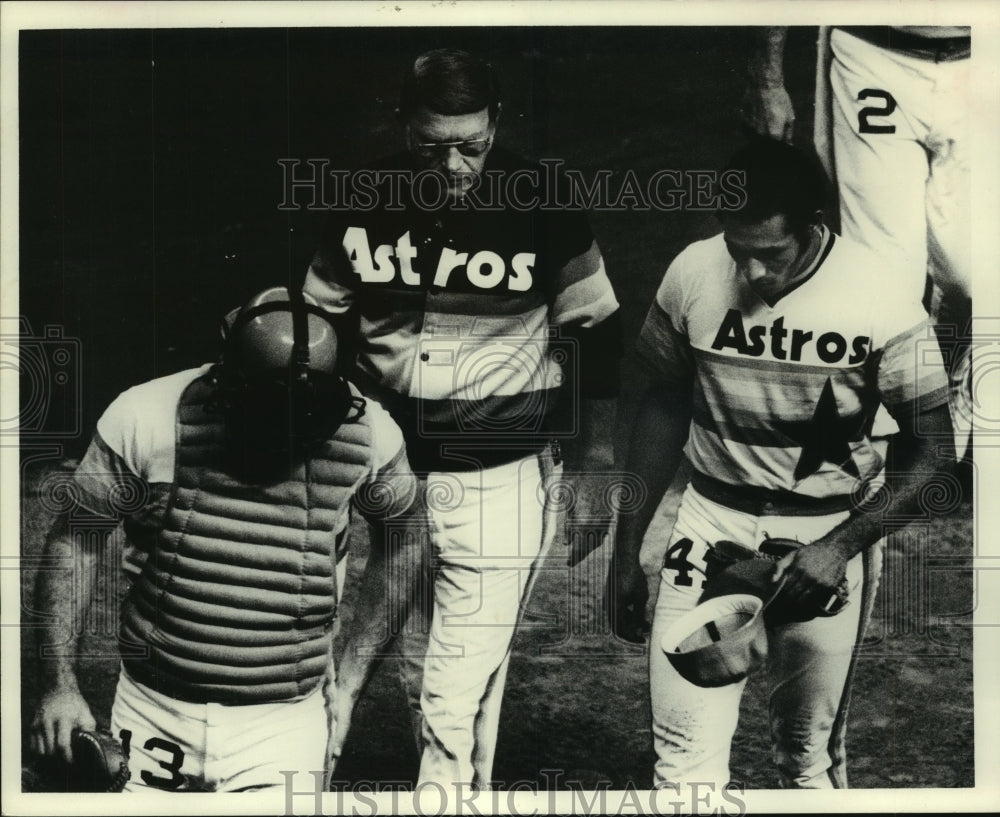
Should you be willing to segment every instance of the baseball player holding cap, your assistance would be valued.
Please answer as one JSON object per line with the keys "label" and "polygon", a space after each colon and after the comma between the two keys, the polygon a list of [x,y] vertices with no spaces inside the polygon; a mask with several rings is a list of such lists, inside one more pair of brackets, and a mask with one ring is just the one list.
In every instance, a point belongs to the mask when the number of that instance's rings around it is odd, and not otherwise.
{"label": "baseball player holding cap", "polygon": [[[550,445],[558,399],[584,398],[565,407],[579,423],[579,438],[566,447],[570,470],[610,468],[612,460],[611,438],[621,345],[617,302],[584,212],[557,202],[560,190],[548,187],[543,169],[494,145],[502,105],[492,67],[466,52],[444,49],[419,55],[404,77],[398,114],[407,150],[368,166],[367,171],[393,173],[376,191],[374,206],[332,214],[304,287],[332,312],[354,309],[360,322],[357,365],[359,386],[382,402],[402,427],[411,463],[427,479],[427,529],[436,566],[429,643],[408,644],[407,686],[421,688],[418,716],[422,747],[419,781],[488,788],[511,641],[534,575],[556,531],[547,489],[559,469],[557,452]],[[359,661],[341,674],[342,688],[357,696],[371,666]],[[576,362],[554,354],[556,343],[567,340]]]}
{"label": "baseball player holding cap", "polygon": [[[688,246],[669,266],[640,333],[638,348],[654,379],[640,406],[629,455],[629,469],[649,487],[649,502],[620,518],[609,583],[611,622],[620,637],[641,641],[647,590],[637,553],[648,524],[684,453],[694,466],[663,562],[649,648],[656,785],[693,783],[724,785],[730,780],[729,757],[744,681],[706,689],[680,676],[660,647],[670,625],[695,606],[704,591],[708,546],[723,539],[755,551],[771,536],[802,543],[779,561],[773,576],[787,603],[820,606],[847,580],[847,605],[836,615],[769,627],[769,705],[773,754],[782,787],[819,788],[846,787],[844,735],[853,653],[868,619],[879,571],[883,518],[926,513],[917,500],[922,484],[946,466],[935,449],[950,436],[946,379],[938,348],[914,291],[909,300],[877,256],[830,231],[823,223],[824,175],[814,158],[781,141],[761,140],[738,152],[727,169],[745,174],[745,200],[719,212],[723,233]],[[869,435],[878,404],[887,406],[900,427],[888,452]]]}
{"label": "baseball player holding cap", "polygon": [[339,373],[336,335],[327,313],[301,294],[276,287],[258,295],[239,311],[229,329],[222,362],[159,378],[127,390],[108,407],[71,482],[74,503],[55,522],[46,544],[46,558],[68,560],[79,571],[39,570],[38,605],[50,618],[42,643],[66,646],[41,661],[44,694],[32,728],[32,745],[38,753],[69,756],[72,730],[94,728],[94,717],[79,690],[72,661],[75,627],[92,596],[99,550],[75,543],[71,525],[83,518],[124,522],[126,537],[122,565],[130,583],[120,614],[122,665],[111,716],[112,734],[121,741],[132,774],[127,791],[244,791],[285,784],[280,769],[322,770],[331,738],[332,632],[346,569],[344,538],[352,496],[365,514],[379,518],[401,515],[412,505],[418,484],[408,465],[399,428],[377,404],[365,400]]}

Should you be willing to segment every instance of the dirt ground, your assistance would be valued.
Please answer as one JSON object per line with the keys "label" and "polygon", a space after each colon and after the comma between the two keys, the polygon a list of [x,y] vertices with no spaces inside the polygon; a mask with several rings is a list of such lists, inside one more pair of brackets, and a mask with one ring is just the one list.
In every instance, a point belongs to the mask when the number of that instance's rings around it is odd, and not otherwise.
{"label": "dirt ground", "polygon": [[[858,661],[848,728],[848,775],[852,788],[907,787],[961,787],[974,785],[972,667],[971,507],[963,504],[952,516],[908,532],[923,546],[933,541],[933,554],[903,551],[902,537],[887,552],[884,578],[866,644]],[[651,781],[652,753],[645,653],[615,642],[608,634],[600,607],[608,555],[606,546],[572,569],[565,567],[565,549],[557,543],[551,552],[528,609],[527,623],[515,640],[498,741],[495,778],[510,785],[516,781],[580,781],[587,787],[602,785],[647,787]],[[398,678],[387,660],[361,704],[337,777],[346,780],[415,779],[417,767]],[[774,788],[777,781],[770,758],[764,678],[753,677],[745,693],[731,764],[733,778],[752,788]],[[668,534],[675,496],[668,496],[644,550],[646,567],[658,561]],[[918,583],[932,588],[929,599],[912,598],[908,591]],[[540,770],[561,770],[565,777],[541,774]]]}
{"label": "dirt ground", "polygon": [[[851,788],[974,786],[972,647],[972,507],[963,502],[950,516],[909,526],[890,543],[872,624],[857,666],[848,726],[848,772]],[[608,555],[606,544],[572,569],[565,567],[566,546],[557,540],[545,564],[514,645],[498,739],[494,778],[507,787],[522,781],[553,787],[649,787],[652,761],[645,648],[619,644],[609,635],[600,609]],[[335,777],[342,784],[370,781],[416,781],[418,761],[401,686],[390,660],[383,662],[358,707],[349,740]],[[81,687],[99,721],[108,721],[117,673],[115,630],[117,605],[107,599],[123,590],[112,583],[97,600],[82,643]],[[752,677],[745,693],[731,763],[733,777],[751,789],[777,786],[770,755],[763,678]],[[24,593],[29,600],[42,536],[52,515],[32,496],[24,507]],[[667,537],[678,493],[672,491],[664,500],[642,554],[655,593],[655,566]],[[29,723],[37,700],[34,632],[27,626],[22,635],[22,718]],[[352,609],[352,581],[364,567],[367,537],[362,524],[354,531],[343,615],[348,620]],[[24,757],[23,784],[26,791],[58,791],[59,782],[52,769]],[[105,575],[113,575],[115,554],[111,551]]]}
{"label": "dirt ground", "polygon": [[[642,179],[662,168],[717,168],[742,136],[735,114],[745,69],[745,29],[555,29],[275,31],[34,33],[21,39],[21,178],[33,180],[21,190],[21,310],[37,332],[51,323],[82,342],[81,430],[52,446],[43,438],[22,449],[22,714],[29,723],[38,694],[31,590],[50,510],[39,502],[38,485],[62,457],[78,456],[103,406],[128,385],[212,359],[217,317],[278,275],[302,274],[314,245],[308,214],[276,212],[281,189],[276,157],[359,159],[396,149],[392,113],[402,55],[449,43],[488,54],[504,79],[505,105],[499,140],[536,158],[558,155],[583,172],[631,169]],[[879,603],[857,670],[848,735],[849,778],[853,787],[964,787],[974,785],[972,648],[972,507],[966,502],[945,519],[911,525],[888,550]],[[645,655],[611,641],[599,611],[608,555],[604,547],[570,571],[565,566],[565,546],[556,541],[514,644],[495,761],[496,780],[647,786],[652,762]],[[684,245],[718,231],[711,212],[595,211],[591,220],[622,306],[626,341],[630,348],[666,265]],[[414,780],[418,761],[398,680],[388,665],[381,668],[360,705],[338,776],[345,780]],[[81,664],[81,686],[99,718],[108,718],[117,671],[115,633],[117,581],[112,560]],[[732,759],[733,776],[752,788],[774,786],[760,678],[748,686]],[[801,141],[809,142],[815,29],[792,31],[785,63]],[[631,356],[623,368],[623,437],[640,382]],[[51,791],[59,782],[26,755],[24,789]],[[669,501],[644,557],[652,577],[670,523]],[[356,531],[350,575],[357,576],[365,555],[365,535]]]}

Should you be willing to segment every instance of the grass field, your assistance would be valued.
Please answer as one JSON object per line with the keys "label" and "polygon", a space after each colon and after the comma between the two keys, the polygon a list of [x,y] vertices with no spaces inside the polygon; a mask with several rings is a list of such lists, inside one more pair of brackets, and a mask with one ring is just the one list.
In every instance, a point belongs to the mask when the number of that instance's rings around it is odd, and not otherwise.
{"label": "grass field", "polygon": [[[587,174],[609,168],[618,180],[628,169],[645,179],[658,169],[714,169],[739,142],[735,113],[742,81],[746,32],[740,29],[517,29],[502,30],[273,31],[35,33],[21,41],[22,143],[21,192],[21,311],[36,331],[57,324],[81,346],[80,433],[23,440],[22,549],[23,570],[22,711],[27,723],[38,699],[30,591],[49,511],[38,502],[37,487],[65,456],[78,456],[100,411],[121,389],[140,381],[213,358],[216,317],[265,284],[302,275],[314,243],[311,212],[277,212],[282,190],[277,158],[330,157],[346,166],[395,147],[392,116],[397,77],[408,56],[438,44],[458,44],[490,55],[505,81],[500,141],[537,158],[558,157]],[[890,545],[875,620],[858,664],[848,737],[850,779],[853,787],[961,787],[974,785],[972,662],[972,506],[966,501],[946,518],[912,525]],[[610,641],[599,611],[608,554],[604,547],[569,572],[561,542],[555,544],[515,642],[494,768],[496,780],[547,782],[540,770],[557,768],[585,785],[648,785],[652,759],[645,657]],[[627,342],[631,344],[667,263],[684,245],[718,230],[710,212],[595,211],[591,220],[622,305]],[[337,774],[346,780],[415,779],[417,758],[398,681],[384,666],[359,707],[350,743]],[[769,753],[763,690],[756,679],[748,686],[732,761],[734,777],[757,789],[776,784]],[[116,675],[113,584],[108,587],[81,665],[82,687],[99,718],[108,716]],[[809,140],[814,31],[793,31],[786,66],[799,115],[799,140]],[[625,360],[620,444],[626,436],[641,378],[632,356]],[[651,575],[667,536],[674,493],[669,495],[643,557]],[[26,756],[24,788],[49,791],[59,783]],[[356,530],[350,576],[360,572],[367,538]]]}

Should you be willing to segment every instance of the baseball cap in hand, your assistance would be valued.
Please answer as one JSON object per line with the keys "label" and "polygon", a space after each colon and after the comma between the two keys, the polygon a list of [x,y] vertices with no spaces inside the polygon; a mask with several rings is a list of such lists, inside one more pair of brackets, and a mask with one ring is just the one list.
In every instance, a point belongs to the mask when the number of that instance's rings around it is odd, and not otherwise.
{"label": "baseball cap in hand", "polygon": [[674,622],[663,635],[660,646],[678,673],[691,683],[703,687],[719,687],[740,681],[762,665],[767,655],[767,637],[762,615],[764,603],[760,597],[747,594],[733,594],[713,598],[703,602]]}

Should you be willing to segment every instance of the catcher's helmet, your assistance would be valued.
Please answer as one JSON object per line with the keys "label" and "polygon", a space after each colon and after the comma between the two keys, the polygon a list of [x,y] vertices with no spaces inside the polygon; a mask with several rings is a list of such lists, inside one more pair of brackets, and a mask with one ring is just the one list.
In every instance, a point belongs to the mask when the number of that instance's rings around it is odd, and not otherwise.
{"label": "catcher's helmet", "polygon": [[747,594],[734,594],[712,598],[703,602],[674,622],[663,635],[660,646],[680,675],[693,684],[704,687],[718,687],[740,681],[762,665],[767,655],[767,637],[762,615],[763,602],[759,597]]}
{"label": "catcher's helmet", "polygon": [[298,450],[329,438],[343,422],[356,420],[364,411],[364,400],[352,396],[350,388],[340,374],[337,333],[329,315],[310,296],[295,289],[272,287],[254,296],[223,328],[225,344],[217,379],[224,396],[222,400],[234,438],[250,455],[254,449],[267,451]]}
{"label": "catcher's helmet", "polygon": [[336,333],[328,315],[309,294],[283,287],[272,287],[257,294],[236,314],[231,325],[224,326],[225,343],[224,364],[235,374],[248,378],[260,375],[287,371],[291,382],[306,379],[312,373],[332,375],[337,372],[338,346]]}

